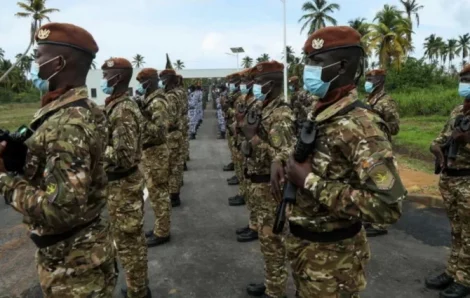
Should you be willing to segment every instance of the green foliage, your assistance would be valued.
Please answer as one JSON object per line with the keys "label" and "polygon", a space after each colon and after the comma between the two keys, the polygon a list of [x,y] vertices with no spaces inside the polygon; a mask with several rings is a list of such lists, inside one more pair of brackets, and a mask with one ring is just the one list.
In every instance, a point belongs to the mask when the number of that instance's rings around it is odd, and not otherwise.
{"label": "green foliage", "polygon": [[391,96],[396,100],[399,106],[400,115],[401,117],[414,116],[429,116],[433,115],[444,116],[448,116],[455,106],[462,103],[462,98],[460,98],[457,92],[457,84],[452,88],[445,88],[437,86],[434,86],[427,89],[410,89],[406,91],[398,92],[390,92]]}
{"label": "green foliage", "polygon": [[34,89],[30,89],[26,91],[20,92],[14,92],[8,89],[2,88],[0,86],[0,104],[13,103],[30,103],[39,102],[40,96],[40,94],[38,90]]}

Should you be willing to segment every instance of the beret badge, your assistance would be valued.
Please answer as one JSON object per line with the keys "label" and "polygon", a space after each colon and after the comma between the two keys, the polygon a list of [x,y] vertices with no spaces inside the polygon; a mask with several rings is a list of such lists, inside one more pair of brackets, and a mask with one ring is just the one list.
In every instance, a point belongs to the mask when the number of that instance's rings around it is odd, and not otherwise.
{"label": "beret badge", "polygon": [[46,29],[41,29],[38,31],[37,38],[43,40],[47,38],[50,34],[50,30]]}
{"label": "beret badge", "polygon": [[107,64],[107,67],[111,67],[110,68],[114,66],[114,61],[112,60],[108,60],[106,64]]}
{"label": "beret badge", "polygon": [[324,40],[322,39],[313,39],[312,42],[312,47],[317,50],[322,48],[324,44]]}
{"label": "beret badge", "polygon": [[262,65],[258,65],[257,68],[257,70],[261,72],[262,70],[263,72],[263,66]]}

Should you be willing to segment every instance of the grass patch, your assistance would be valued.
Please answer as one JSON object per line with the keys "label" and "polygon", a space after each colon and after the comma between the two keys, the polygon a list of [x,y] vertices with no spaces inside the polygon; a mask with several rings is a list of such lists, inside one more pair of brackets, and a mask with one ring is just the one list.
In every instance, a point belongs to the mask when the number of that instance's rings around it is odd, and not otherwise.
{"label": "grass patch", "polygon": [[6,104],[0,105],[0,129],[7,129],[12,131],[19,127],[20,125],[24,124],[28,125],[31,121],[32,117],[39,107],[39,103],[26,103],[22,104]]}
{"label": "grass patch", "polygon": [[396,155],[399,166],[404,166],[410,169],[411,169],[423,172],[434,175],[434,163],[413,158],[410,157],[406,155],[398,154]]}

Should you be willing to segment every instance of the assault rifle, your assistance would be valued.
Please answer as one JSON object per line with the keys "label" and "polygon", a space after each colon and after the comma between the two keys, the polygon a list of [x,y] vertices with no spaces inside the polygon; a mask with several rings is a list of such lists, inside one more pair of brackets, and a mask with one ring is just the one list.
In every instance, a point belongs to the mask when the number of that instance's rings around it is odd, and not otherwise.
{"label": "assault rifle", "polygon": [[[305,120],[303,124],[301,132],[296,144],[294,154],[294,160],[299,163],[305,162],[313,150],[316,137],[316,126],[314,122],[309,120]],[[296,198],[297,187],[290,182],[288,182],[284,190],[282,202],[278,206],[276,211],[276,215],[273,227],[273,233],[278,234],[283,231],[286,220],[286,208],[288,204],[295,204]]]}
{"label": "assault rifle", "polygon": [[0,142],[6,141],[6,147],[2,155],[5,167],[8,172],[14,172],[20,174],[24,173],[24,168],[26,160],[26,156],[28,148],[24,143],[34,132],[28,127],[23,125],[18,128],[16,132],[11,133],[7,130],[0,130]]}

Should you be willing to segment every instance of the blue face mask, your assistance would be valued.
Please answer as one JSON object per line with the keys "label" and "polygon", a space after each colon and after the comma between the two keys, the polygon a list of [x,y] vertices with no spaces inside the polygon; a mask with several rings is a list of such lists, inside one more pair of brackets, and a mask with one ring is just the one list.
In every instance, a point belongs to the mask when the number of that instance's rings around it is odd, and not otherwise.
{"label": "blue face mask", "polygon": [[263,94],[262,92],[262,88],[263,86],[259,84],[254,84],[253,87],[253,94],[256,99],[257,100],[264,101],[266,98],[267,94]]}
{"label": "blue face mask", "polygon": [[459,85],[458,91],[460,96],[466,98],[470,98],[470,83],[463,83],[462,81]]}
{"label": "blue face mask", "polygon": [[146,93],[146,89],[148,88],[144,88],[143,85],[149,81],[144,81],[146,82],[140,83],[139,84],[137,88],[137,90],[140,94],[145,95]]}
{"label": "blue face mask", "polygon": [[40,67],[43,66],[60,57],[61,56],[57,56],[57,57],[51,59],[40,65],[36,62],[33,62],[30,73],[33,84],[36,88],[44,92],[50,91],[49,90],[49,80],[60,72],[65,66],[65,61],[64,59],[64,64],[62,68],[58,71],[53,74],[47,79],[45,80],[39,77]]}
{"label": "blue face mask", "polygon": [[240,86],[240,90],[242,94],[248,94],[248,93],[250,89],[246,87],[248,86],[245,84],[241,84]]}
{"label": "blue face mask", "polygon": [[230,83],[229,86],[229,88],[230,92],[234,92],[236,88],[235,84],[234,83]]}
{"label": "blue face mask", "polygon": [[158,83],[158,88],[163,89],[165,88],[165,85],[161,79]]}
{"label": "blue face mask", "polygon": [[108,80],[106,79],[102,79],[101,82],[100,86],[103,93],[104,93],[109,95],[113,93],[114,89],[114,87],[108,87]]}
{"label": "blue face mask", "polygon": [[340,63],[341,62],[337,62],[332,64],[325,67],[317,66],[306,65],[304,69],[303,82],[304,80],[304,88],[310,93],[320,98],[324,98],[329,89],[331,83],[340,76],[338,75],[329,82],[324,82],[322,79],[322,70]]}
{"label": "blue face mask", "polygon": [[375,88],[373,83],[368,81],[366,81],[365,84],[365,92],[370,94],[371,93],[372,93]]}

